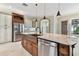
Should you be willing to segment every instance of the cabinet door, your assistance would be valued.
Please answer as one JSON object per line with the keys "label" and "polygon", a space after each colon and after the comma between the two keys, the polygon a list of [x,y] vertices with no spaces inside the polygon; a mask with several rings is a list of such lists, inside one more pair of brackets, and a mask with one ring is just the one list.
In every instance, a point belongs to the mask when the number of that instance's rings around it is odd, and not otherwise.
{"label": "cabinet door", "polygon": [[0,15],[0,43],[2,43],[6,42],[6,40],[4,36],[5,36],[5,25],[4,27],[5,23],[5,15],[1,14]]}
{"label": "cabinet door", "polygon": [[3,37],[6,37],[7,42],[11,42],[12,40],[12,28],[11,27],[7,27],[9,28],[5,29],[5,36]]}
{"label": "cabinet door", "polygon": [[24,37],[23,41],[24,41],[23,45],[24,43],[24,47],[27,51],[28,49],[27,50],[28,46],[27,47],[28,43],[28,42]]}
{"label": "cabinet door", "polygon": [[4,29],[6,28],[0,28],[0,43],[11,42],[12,40],[12,30],[11,32],[12,28],[8,27],[10,28]]}
{"label": "cabinet door", "polygon": [[4,28],[5,22],[5,15],[1,14],[0,15],[0,27],[3,28]]}
{"label": "cabinet door", "polygon": [[59,56],[69,56],[70,55],[70,51],[69,46],[61,44],[59,44]]}
{"label": "cabinet door", "polygon": [[32,54],[32,42],[28,40],[27,48],[30,53]]}
{"label": "cabinet door", "polygon": [[4,28],[0,28],[0,43],[2,43],[6,42],[6,38],[4,37],[5,35],[5,29]]}
{"label": "cabinet door", "polygon": [[5,15],[5,25],[7,25],[7,27],[12,27],[12,16],[10,15]]}
{"label": "cabinet door", "polygon": [[12,20],[11,15],[5,15],[5,26],[6,24],[5,28],[6,27],[5,31],[7,32],[5,32],[6,36],[5,35],[7,42],[12,41]]}
{"label": "cabinet door", "polygon": [[0,14],[0,43],[3,43],[7,42],[12,41],[12,23],[11,20],[12,22],[11,17],[10,15]]}
{"label": "cabinet door", "polygon": [[38,54],[38,49],[36,44],[32,44],[32,52],[33,56],[37,56]]}

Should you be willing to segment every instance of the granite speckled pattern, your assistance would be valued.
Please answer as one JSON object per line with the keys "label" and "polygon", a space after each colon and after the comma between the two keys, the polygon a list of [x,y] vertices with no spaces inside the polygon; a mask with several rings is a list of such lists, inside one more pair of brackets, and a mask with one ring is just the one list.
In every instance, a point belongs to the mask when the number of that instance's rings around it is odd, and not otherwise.
{"label": "granite speckled pattern", "polygon": [[46,33],[45,33],[41,36],[38,36],[39,39],[43,39],[55,42],[67,45],[72,45],[76,43],[78,42],[73,39],[78,39],[75,37],[76,36],[72,37],[68,35],[58,34]]}
{"label": "granite speckled pattern", "polygon": [[[71,40],[73,39],[69,38],[69,35],[65,35],[57,34],[47,33],[49,34],[46,33],[44,34],[42,35],[44,36],[39,36],[39,38],[44,38],[42,39],[53,41],[61,43],[68,45],[72,45],[76,43],[74,39],[71,43]],[[74,50],[74,54],[72,55],[76,56],[79,56],[79,51],[78,53],[79,47],[79,38],[77,36],[76,40],[77,38],[77,44],[75,46]],[[74,35],[74,37],[75,37],[75,36]]]}

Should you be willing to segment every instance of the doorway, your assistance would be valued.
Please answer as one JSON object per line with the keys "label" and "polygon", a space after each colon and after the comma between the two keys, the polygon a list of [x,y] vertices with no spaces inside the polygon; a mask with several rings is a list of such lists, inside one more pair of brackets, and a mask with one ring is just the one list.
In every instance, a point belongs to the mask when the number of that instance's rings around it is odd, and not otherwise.
{"label": "doorway", "polygon": [[47,19],[43,19],[45,20],[41,20],[40,24],[41,32],[44,33],[49,33],[50,31],[49,27],[50,29],[49,20]]}
{"label": "doorway", "polygon": [[61,24],[61,34],[63,34],[67,35],[67,25],[68,21],[62,21]]}

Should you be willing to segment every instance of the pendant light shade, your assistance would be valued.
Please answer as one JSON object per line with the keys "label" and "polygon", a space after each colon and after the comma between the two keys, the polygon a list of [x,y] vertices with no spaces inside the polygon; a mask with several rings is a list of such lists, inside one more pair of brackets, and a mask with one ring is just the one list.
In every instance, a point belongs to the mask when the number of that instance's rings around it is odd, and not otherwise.
{"label": "pendant light shade", "polygon": [[37,8],[38,4],[35,4],[36,8],[36,18],[35,22],[39,21],[37,19]]}
{"label": "pendant light shade", "polygon": [[57,16],[60,16],[61,15],[59,10],[58,9]]}
{"label": "pendant light shade", "polygon": [[61,15],[60,10],[60,3],[58,4],[58,8],[57,15],[55,16],[60,16]]}
{"label": "pendant light shade", "polygon": [[46,19],[45,15],[43,18],[44,19]]}
{"label": "pendant light shade", "polygon": [[37,21],[37,17],[35,21],[36,23]]}

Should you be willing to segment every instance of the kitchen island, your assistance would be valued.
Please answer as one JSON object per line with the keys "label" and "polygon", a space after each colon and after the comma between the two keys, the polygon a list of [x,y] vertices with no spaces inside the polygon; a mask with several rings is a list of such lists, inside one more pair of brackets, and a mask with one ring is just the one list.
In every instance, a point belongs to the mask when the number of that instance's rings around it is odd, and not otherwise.
{"label": "kitchen island", "polygon": [[[22,35],[22,45],[25,49],[26,50],[31,54],[34,56],[39,56],[39,54],[41,52],[42,51],[42,52],[43,53],[45,51],[46,54],[47,52],[46,56],[50,56],[49,52],[46,51],[47,49],[50,50],[50,47],[46,46],[48,47],[44,48],[44,47],[44,46],[40,48],[43,48],[46,50],[43,50],[43,51],[41,50],[40,52],[39,51],[39,40],[44,40],[44,42],[50,44],[55,43],[56,45],[52,47],[55,47],[55,51],[52,53],[56,52],[55,53],[57,52],[56,56],[68,56],[72,55],[73,57],[73,50],[77,42],[76,39],[79,39],[77,37],[73,36],[66,35],[58,34],[46,33],[42,35],[37,34],[33,33],[32,34],[22,33],[23,37]],[[54,51],[53,50],[52,48],[50,52]],[[42,55],[44,56],[45,55],[41,54]],[[52,56],[54,56],[53,54]],[[52,43],[49,43],[50,42]],[[46,45],[47,45],[47,44],[46,43]]]}
{"label": "kitchen island", "polygon": [[[41,36],[38,36],[38,42],[39,44],[39,40],[43,40],[48,41],[54,43],[58,44],[57,45],[56,47],[57,49],[57,55],[60,56],[68,56],[72,55],[73,57],[73,49],[75,46],[77,42],[76,39],[79,39],[77,37],[73,36],[66,35],[58,34],[46,33]],[[38,47],[39,47],[39,46],[38,45]],[[38,53],[39,53],[39,52],[38,51]]]}

